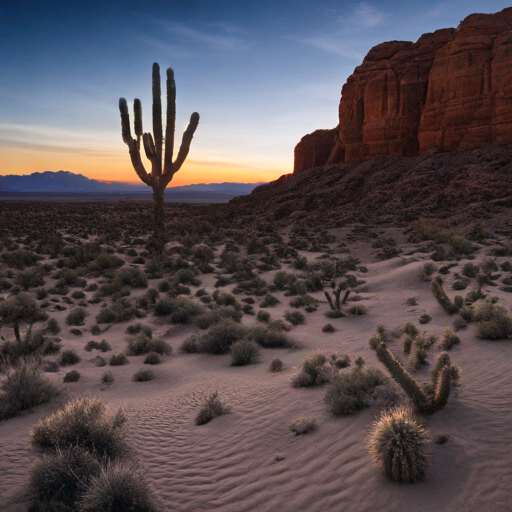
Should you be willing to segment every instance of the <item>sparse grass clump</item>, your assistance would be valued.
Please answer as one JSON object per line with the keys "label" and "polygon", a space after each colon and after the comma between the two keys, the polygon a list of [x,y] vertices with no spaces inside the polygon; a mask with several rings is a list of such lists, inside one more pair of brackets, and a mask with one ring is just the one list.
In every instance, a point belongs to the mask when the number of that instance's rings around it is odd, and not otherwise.
{"label": "sparse grass clump", "polygon": [[152,352],[162,355],[168,355],[172,353],[172,348],[166,341],[153,339],[144,332],[140,332],[128,339],[128,346],[126,352],[128,356],[135,356]]}
{"label": "sparse grass clump", "polygon": [[368,448],[376,463],[388,478],[396,481],[415,482],[424,479],[429,462],[425,452],[425,445],[427,441],[427,436],[421,419],[411,409],[403,407],[397,407],[389,411],[382,413],[379,419],[373,426],[370,436]]}
{"label": "sparse grass clump", "polygon": [[197,416],[195,420],[196,425],[203,425],[208,423],[216,417],[230,412],[231,408],[224,405],[218,395],[218,392],[214,391],[206,399]]}
{"label": "sparse grass clump", "polygon": [[114,354],[110,357],[109,361],[109,365],[112,366],[117,366],[124,365],[129,363],[128,359],[124,353],[117,353],[119,354]]}
{"label": "sparse grass clump", "polygon": [[299,311],[286,311],[284,314],[284,318],[293,325],[296,326],[301,324],[305,324],[305,318],[303,314]]}
{"label": "sparse grass clump", "polygon": [[114,376],[111,371],[106,371],[102,376],[102,380],[101,378],[102,383],[107,384],[114,382]]}
{"label": "sparse grass clump", "polygon": [[297,420],[290,425],[290,430],[295,433],[296,437],[298,435],[307,434],[316,430],[316,419],[311,419],[302,418]]}
{"label": "sparse grass clump", "polygon": [[328,387],[324,398],[329,412],[334,416],[343,416],[352,414],[365,407],[369,406],[371,394],[376,387],[384,383],[384,376],[382,372],[376,368],[363,369],[362,366],[357,366],[350,371],[337,374],[332,380]]}
{"label": "sparse grass clump", "polygon": [[280,302],[276,297],[269,294],[267,294],[262,301],[259,306],[262,308],[273,307],[280,303]]}
{"label": "sparse grass clump", "polygon": [[97,475],[92,477],[88,486],[81,496],[79,512],[107,512],[122,511],[151,512],[155,511],[148,486],[140,469],[133,461],[114,461],[108,463]]}
{"label": "sparse grass clump", "polygon": [[333,324],[328,323],[322,327],[322,332],[327,333],[331,333],[335,332],[335,328],[331,325]]}
{"label": "sparse grass clump", "polygon": [[144,365],[145,364],[153,365],[160,364],[161,361],[159,356],[157,353],[153,352],[147,355],[144,361]]}
{"label": "sparse grass clump", "polygon": [[126,331],[127,333],[132,335],[137,334],[141,332],[144,332],[147,336],[151,337],[152,336],[153,330],[150,326],[141,324],[142,323],[137,323],[131,325],[127,327]]}
{"label": "sparse grass clump", "polygon": [[284,364],[281,359],[277,358],[273,358],[268,367],[268,371],[272,373],[276,373],[282,371],[284,366]]}
{"label": "sparse grass clump", "polygon": [[50,401],[55,398],[60,394],[59,388],[43,375],[39,363],[31,359],[21,359],[11,364],[5,365],[3,369],[4,377],[0,384],[0,421],[7,419],[16,415],[20,412]]}
{"label": "sparse grass clump", "polygon": [[76,370],[71,370],[73,371],[68,372],[64,375],[63,380],[65,382],[75,382],[79,381],[81,377],[80,373]]}
{"label": "sparse grass clump", "polygon": [[63,351],[59,360],[59,364],[62,366],[73,365],[78,363],[81,359],[74,349],[69,349],[64,351]]}
{"label": "sparse grass clump", "polygon": [[283,331],[272,327],[260,326],[256,326],[251,329],[250,335],[255,342],[264,348],[290,348],[296,345]]}
{"label": "sparse grass clump", "polygon": [[84,321],[87,315],[87,312],[82,308],[79,307],[74,309],[70,312],[66,318],[66,324],[68,325],[79,326],[84,325]]}
{"label": "sparse grass clump", "polygon": [[268,323],[270,319],[271,315],[267,311],[263,311],[259,310],[256,316],[256,317],[258,321]]}
{"label": "sparse grass clump", "polygon": [[258,362],[260,355],[261,351],[259,345],[252,341],[243,339],[234,343],[231,347],[230,351],[231,357],[231,366],[241,366],[251,364]]}
{"label": "sparse grass clump", "polygon": [[142,382],[152,380],[154,379],[154,374],[151,370],[147,369],[139,369],[132,377],[132,381],[137,382]]}

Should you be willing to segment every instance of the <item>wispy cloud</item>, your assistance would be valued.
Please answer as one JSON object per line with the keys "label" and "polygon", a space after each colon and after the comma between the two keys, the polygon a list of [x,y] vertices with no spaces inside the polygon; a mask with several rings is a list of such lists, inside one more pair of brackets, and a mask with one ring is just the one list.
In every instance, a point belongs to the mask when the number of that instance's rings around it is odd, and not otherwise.
{"label": "wispy cloud", "polygon": [[343,18],[341,19],[343,23],[350,27],[356,27],[371,28],[380,25],[386,19],[386,14],[378,9],[378,8],[369,3],[360,3],[355,8],[352,14],[347,18]]}
{"label": "wispy cloud", "polygon": [[[229,51],[244,49],[249,47],[247,40],[239,35],[244,33],[240,28],[233,25],[220,23],[213,23],[205,25],[203,30],[193,28],[181,23],[177,23],[166,21],[158,20],[154,22],[163,28],[168,33],[174,36],[183,38],[189,42],[201,45],[214,50]],[[240,34],[237,36],[232,34]]]}
{"label": "wispy cloud", "polygon": [[351,59],[360,60],[365,56],[363,54],[351,47],[351,43],[345,39],[338,37],[325,35],[327,36],[310,37],[301,39],[300,41],[305,44],[312,46],[330,53],[337,54]]}
{"label": "wispy cloud", "polygon": [[142,42],[157,49],[165,52],[174,57],[183,58],[189,57],[193,54],[188,50],[184,49],[182,46],[169,44],[155,38],[141,34],[137,34],[137,38]]}
{"label": "wispy cloud", "polygon": [[447,6],[447,4],[443,2],[442,2],[435,5],[430,8],[430,9],[425,12],[424,16],[430,18],[436,18],[441,16],[445,10]]}

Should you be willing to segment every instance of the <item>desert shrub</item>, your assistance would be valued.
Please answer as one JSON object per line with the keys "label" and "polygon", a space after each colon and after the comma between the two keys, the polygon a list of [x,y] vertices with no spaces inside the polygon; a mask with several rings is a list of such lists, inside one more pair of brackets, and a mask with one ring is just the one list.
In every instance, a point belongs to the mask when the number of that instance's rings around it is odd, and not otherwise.
{"label": "desert shrub", "polygon": [[109,365],[111,366],[115,366],[124,365],[129,363],[129,361],[124,353],[118,353],[116,354],[112,354],[109,360]]}
{"label": "desert shrub", "polygon": [[431,316],[427,314],[424,314],[420,316],[419,321],[420,324],[424,324],[429,323],[432,319],[432,317]]}
{"label": "desert shrub", "polygon": [[86,297],[84,293],[81,291],[76,291],[71,294],[72,298],[77,300],[82,299],[83,299]]}
{"label": "desert shrub", "polygon": [[144,332],[140,332],[128,339],[128,346],[126,351],[127,355],[134,356],[145,354],[149,352],[154,352],[163,355],[170,355],[172,352],[172,347],[166,342],[162,340],[156,340],[151,338]]}
{"label": "desert shrub", "polygon": [[59,364],[62,366],[73,365],[78,363],[81,359],[74,349],[69,349],[64,351],[63,351],[59,360]]}
{"label": "desert shrub", "polygon": [[241,366],[251,364],[258,362],[260,355],[260,347],[253,341],[243,339],[232,344],[230,349],[231,359],[231,366]]}
{"label": "desert shrub", "polygon": [[0,384],[0,421],[7,419],[16,415],[20,412],[50,401],[58,396],[60,392],[59,388],[45,377],[40,368],[39,363],[32,359],[18,359],[15,363],[5,365],[3,369],[3,379]]}
{"label": "desert shrub", "polygon": [[462,318],[458,318],[454,320],[453,325],[455,331],[458,331],[466,329],[468,325],[467,321]]}
{"label": "desert shrub", "polygon": [[152,502],[150,491],[138,466],[132,461],[109,461],[105,468],[102,468],[98,475],[92,477],[91,481],[81,496],[79,508],[80,512],[106,512],[121,511],[154,512],[155,508]]}
{"label": "desert shrub", "polygon": [[71,370],[73,371],[68,372],[64,375],[63,380],[65,382],[77,382],[79,379],[80,381],[81,376],[79,372],[75,370]]}
{"label": "desert shrub", "polygon": [[88,261],[76,262],[79,265],[75,265],[75,261],[70,267],[71,268],[82,265],[87,262],[87,268],[90,272],[97,273],[103,273],[108,270],[112,270],[120,268],[124,265],[124,261],[120,258],[111,254],[105,252],[101,252],[93,259]]}
{"label": "desert shrub", "polygon": [[268,322],[270,319],[271,315],[267,311],[263,311],[259,310],[256,316],[256,317],[258,321],[268,323]]}
{"label": "desert shrub", "polygon": [[463,320],[467,322],[471,322],[473,321],[474,313],[474,307],[472,306],[464,306],[459,310],[459,314]]}
{"label": "desert shrub", "polygon": [[316,429],[316,419],[311,419],[302,418],[297,420],[290,425],[290,430],[296,434],[294,435],[300,435],[315,431]]}
{"label": "desert shrub", "polygon": [[296,281],[294,282],[289,284],[288,287],[287,291],[284,295],[291,296],[301,295],[306,295],[308,291],[308,289],[304,281]]}
{"label": "desert shrub", "polygon": [[274,277],[273,282],[277,289],[283,290],[290,284],[296,282],[297,278],[294,274],[289,273],[282,271],[278,271]]}
{"label": "desert shrub", "polygon": [[173,282],[181,284],[188,284],[194,286],[201,286],[201,280],[197,279],[193,271],[189,269],[181,269],[176,272],[173,278]]}
{"label": "desert shrub", "polygon": [[459,337],[455,335],[451,329],[447,328],[446,328],[444,332],[443,336],[441,340],[441,349],[446,350],[450,350],[455,345],[460,343],[461,342]]}
{"label": "desert shrub", "polygon": [[110,309],[109,308],[105,308],[100,311],[96,317],[96,321],[98,324],[105,323],[111,323],[115,321],[116,317],[115,313]]}
{"label": "desert shrub", "polygon": [[185,339],[180,346],[180,351],[186,353],[195,353],[199,352],[198,347],[198,336],[196,335],[192,335]]}
{"label": "desert shrub", "polygon": [[96,324],[91,327],[91,334],[96,335],[102,334],[101,333],[101,328]]}
{"label": "desert shrub", "polygon": [[275,373],[279,372],[283,370],[284,365],[281,359],[277,358],[273,358],[268,367],[268,371],[274,373]]}
{"label": "desert shrub", "polygon": [[45,285],[44,278],[46,272],[42,266],[36,266],[31,268],[26,269],[19,272],[16,277],[16,283],[25,290],[36,287]]}
{"label": "desert shrub", "polygon": [[139,369],[132,377],[132,381],[137,382],[142,382],[152,380],[154,379],[154,374],[151,370],[147,369]]}
{"label": "desert shrub", "polygon": [[[120,298],[113,303],[111,310],[115,317],[114,322],[122,322],[127,321],[131,319],[135,316],[139,316],[137,309],[133,302],[128,299],[124,298]],[[97,323],[100,323],[97,318]]]}
{"label": "desert shrub", "polygon": [[211,421],[216,417],[230,412],[231,408],[224,405],[218,395],[218,392],[212,392],[206,399],[199,412],[195,419],[196,425],[203,425]]}
{"label": "desert shrub", "polygon": [[146,288],[148,284],[146,276],[137,268],[133,267],[125,267],[118,270],[115,277],[115,280],[125,286],[133,288]]}
{"label": "desert shrub", "polygon": [[22,250],[16,250],[9,252],[4,252],[1,254],[1,258],[7,266],[16,268],[21,270],[28,266],[34,265],[41,258],[36,254],[28,251]]}
{"label": "desert shrub", "polygon": [[335,328],[330,323],[325,325],[322,328],[322,332],[327,333],[331,333],[335,332]]}
{"label": "desert shrub", "polygon": [[313,292],[320,291],[323,289],[322,275],[321,273],[310,273],[306,279],[305,282],[306,287],[309,291]]}
{"label": "desert shrub", "polygon": [[77,502],[81,493],[85,490],[87,484],[92,476],[97,474],[100,469],[100,464],[94,455],[85,450],[77,448],[67,448],[44,454],[32,467],[30,471],[29,491],[31,496],[32,506],[29,510],[63,512],[76,510]]}
{"label": "desert shrub", "polygon": [[291,348],[296,344],[283,332],[274,328],[259,325],[252,328],[250,332],[251,337],[256,343],[264,348]]}
{"label": "desert shrub", "polygon": [[153,332],[153,330],[150,326],[139,323],[136,323],[131,325],[127,327],[126,332],[129,334],[137,334],[141,332],[144,332],[147,336],[151,337]]}
{"label": "desert shrub", "polygon": [[296,325],[305,324],[305,318],[303,314],[299,311],[286,311],[284,314],[284,318],[293,325],[298,326]]}
{"label": "desert shrub", "polygon": [[93,350],[101,350],[102,352],[106,352],[112,350],[112,348],[109,343],[105,340],[100,341],[102,342],[97,342],[93,340],[89,341],[88,341],[85,347],[85,350],[89,352]]}
{"label": "desert shrub", "polygon": [[159,355],[155,352],[150,352],[146,357],[144,361],[144,364],[148,364],[153,365],[160,364],[161,361]]}
{"label": "desert shrub", "polygon": [[512,319],[505,308],[494,304],[490,301],[480,301],[474,304],[474,311],[473,320],[477,322],[476,334],[479,339],[496,340],[506,338],[512,334]]}
{"label": "desert shrub", "polygon": [[269,294],[267,294],[264,298],[264,300],[258,305],[262,308],[273,307],[280,303],[280,302],[276,297]]}
{"label": "desert shrub", "polygon": [[84,321],[87,315],[87,312],[82,308],[79,307],[75,308],[67,315],[66,320],[66,324],[68,325],[79,326],[84,325]]}
{"label": "desert shrub", "polygon": [[469,283],[469,281],[465,279],[461,279],[455,281],[452,286],[453,289],[458,291],[465,290],[467,287]]}
{"label": "desert shrub", "polygon": [[301,295],[296,297],[290,301],[290,306],[294,308],[298,308],[306,306],[317,306],[318,304],[318,300],[309,295],[305,294],[306,295]]}
{"label": "desert shrub", "polygon": [[55,341],[46,337],[46,331],[45,327],[37,326],[32,325],[28,328],[19,341],[13,340],[8,340],[0,345],[0,361],[16,361],[23,357],[30,356],[38,357],[50,354],[54,354],[60,350],[60,345]]}
{"label": "desert shrub", "polygon": [[89,397],[82,397],[74,400],[61,409],[38,421],[32,430],[31,437],[32,445],[39,450],[48,450],[65,449],[71,447],[81,448],[98,456],[115,457],[123,454],[127,446],[123,443],[121,428],[124,423],[125,419],[120,411],[114,415],[106,415],[106,407],[104,402],[98,399]]}
{"label": "desert shrub", "polygon": [[462,274],[470,278],[474,278],[478,275],[480,268],[476,265],[470,262],[469,262],[465,264],[464,265],[462,269]]}
{"label": "desert shrub", "polygon": [[433,263],[427,262],[420,269],[419,273],[420,277],[422,280],[427,282],[431,280],[431,277],[437,269],[437,268]]}
{"label": "desert shrub", "polygon": [[352,370],[337,374],[332,380],[327,389],[324,399],[327,405],[328,411],[334,416],[343,416],[352,414],[363,408],[368,406],[371,394],[376,387],[384,383],[384,377],[381,371],[376,368],[372,368],[364,369],[358,366]]}
{"label": "desert shrub", "polygon": [[411,409],[403,407],[397,407],[389,411],[384,412],[373,426],[369,440],[369,451],[377,464],[387,477],[397,481],[413,482],[424,479],[429,463],[424,449],[427,442],[427,436],[421,419]]}
{"label": "desert shrub", "polygon": [[365,306],[361,305],[355,305],[350,308],[349,307],[348,313],[351,315],[357,315],[355,316],[365,315],[368,313],[368,309]]}
{"label": "desert shrub", "polygon": [[204,313],[204,308],[200,305],[188,299],[184,298],[179,298],[172,301],[172,311],[170,317],[171,322],[179,324],[187,324],[191,322],[194,318]]}
{"label": "desert shrub", "polygon": [[238,310],[231,306],[224,307],[218,307],[211,310],[205,312],[199,315],[194,318],[194,322],[196,326],[202,329],[207,329],[211,326],[219,322],[224,319],[230,319],[236,322],[240,322],[243,315],[242,311]]}
{"label": "desert shrub", "polygon": [[101,382],[105,384],[114,382],[114,376],[111,371],[107,371],[102,375]]}
{"label": "desert shrub", "polygon": [[50,318],[46,324],[45,329],[47,332],[53,335],[57,335],[61,330],[57,320],[54,318]]}
{"label": "desert shrub", "polygon": [[299,373],[292,379],[292,387],[310,387],[325,384],[329,379],[325,366],[327,361],[327,357],[325,353],[318,351],[308,355],[302,363]]}
{"label": "desert shrub", "polygon": [[219,292],[217,289],[212,295],[212,296],[216,303],[220,306],[232,306],[238,308],[240,307],[234,295],[224,292]]}
{"label": "desert shrub", "polygon": [[224,319],[213,325],[205,332],[198,336],[197,341],[197,350],[200,352],[205,352],[215,354],[223,354],[228,353],[232,344],[244,338],[248,331],[246,327],[229,319]]}
{"label": "desert shrub", "polygon": [[154,312],[155,316],[168,316],[174,311],[173,302],[169,297],[165,297],[155,302]]}

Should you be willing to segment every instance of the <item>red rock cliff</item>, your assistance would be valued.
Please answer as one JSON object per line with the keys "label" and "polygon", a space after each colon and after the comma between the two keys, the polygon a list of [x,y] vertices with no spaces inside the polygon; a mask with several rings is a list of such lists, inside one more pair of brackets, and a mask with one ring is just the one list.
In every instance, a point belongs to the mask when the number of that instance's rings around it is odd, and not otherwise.
{"label": "red rock cliff", "polygon": [[316,130],[316,131],[303,137],[300,142],[296,145],[294,155],[294,174],[307,169],[322,165],[326,163],[336,143],[338,132],[338,128],[327,130]]}
{"label": "red rock cliff", "polygon": [[[334,146],[326,159],[324,150],[332,139],[327,129],[304,137],[296,147],[294,173],[326,163],[354,162],[362,159],[392,155],[411,156],[430,150],[452,151],[463,145],[468,146],[512,141],[512,7],[492,15],[475,14],[466,18],[457,29],[443,29],[423,36],[415,43],[394,41],[381,44],[371,49],[360,66],[356,68],[343,87],[339,110],[339,127]],[[308,137],[312,137],[315,143],[310,143]]]}

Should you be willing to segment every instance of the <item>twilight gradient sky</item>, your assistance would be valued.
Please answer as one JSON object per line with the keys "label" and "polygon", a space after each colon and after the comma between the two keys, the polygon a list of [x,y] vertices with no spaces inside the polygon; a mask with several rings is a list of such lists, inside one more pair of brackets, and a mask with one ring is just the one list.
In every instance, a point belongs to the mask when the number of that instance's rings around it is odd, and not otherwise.
{"label": "twilight gradient sky", "polygon": [[177,144],[193,110],[202,116],[187,161],[170,185],[229,181],[252,182],[272,180],[293,169],[293,149],[302,136],[317,129],[336,127],[341,86],[373,45],[390,40],[417,40],[422,33],[456,25],[471,12],[493,13],[511,5],[507,0],[449,0],[442,2],[416,2],[408,0],[377,0],[366,2],[342,0],[258,0],[196,0],[110,1],[0,0],[0,175],[65,170],[99,179],[137,181],[121,136],[118,98],[126,96],[130,105],[137,96],[143,104],[145,131],[151,127],[151,65],[157,61],[162,69],[174,67],[177,85]]}

